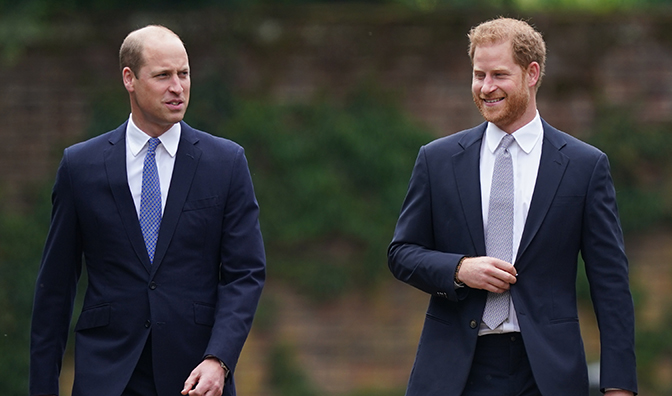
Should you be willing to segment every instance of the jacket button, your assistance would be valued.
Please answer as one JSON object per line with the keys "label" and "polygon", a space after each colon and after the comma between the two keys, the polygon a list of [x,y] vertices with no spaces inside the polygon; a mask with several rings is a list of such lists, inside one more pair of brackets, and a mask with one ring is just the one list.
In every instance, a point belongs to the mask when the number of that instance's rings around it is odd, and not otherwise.
{"label": "jacket button", "polygon": [[151,290],[155,290],[157,287],[156,283],[153,281],[152,281],[149,286],[149,287]]}
{"label": "jacket button", "polygon": [[471,320],[470,322],[470,326],[473,330],[474,329],[478,326],[478,324],[475,320]]}
{"label": "jacket button", "polygon": [[147,320],[144,325],[145,328],[149,328],[151,325],[151,321],[149,320]]}

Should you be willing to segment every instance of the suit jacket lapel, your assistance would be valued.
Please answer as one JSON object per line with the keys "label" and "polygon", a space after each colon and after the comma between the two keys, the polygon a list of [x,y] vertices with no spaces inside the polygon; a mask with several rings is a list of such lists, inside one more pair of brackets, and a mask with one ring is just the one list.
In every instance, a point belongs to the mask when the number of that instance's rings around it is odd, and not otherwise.
{"label": "suit jacket lapel", "polygon": [[519,248],[517,258],[521,257],[533,239],[540,227],[549,209],[570,160],[560,151],[566,144],[560,132],[548,124],[542,119],[542,123],[544,131],[544,138],[537,179]]}
{"label": "suit jacket lapel", "polygon": [[480,152],[483,135],[485,131],[486,122],[468,132],[464,136],[459,143],[464,150],[456,154],[452,157],[454,174],[457,186],[468,228],[475,250],[475,255],[485,255],[485,244],[481,203],[480,174]]}
{"label": "suit jacket lapel", "polygon": [[193,129],[183,122],[181,122],[181,135],[176,156],[174,168],[164,213],[162,217],[158,241],[156,246],[154,262],[151,269],[153,275],[160,265],[172,238],[189,191],[202,151],[195,146],[198,141]]}
{"label": "suit jacket lapel", "polygon": [[149,273],[151,266],[138,220],[136,208],[128,186],[128,182],[126,164],[126,143],[125,136],[127,123],[124,123],[112,133],[109,139],[110,146],[103,152],[108,181],[116,203],[117,209],[134,250],[145,268]]}

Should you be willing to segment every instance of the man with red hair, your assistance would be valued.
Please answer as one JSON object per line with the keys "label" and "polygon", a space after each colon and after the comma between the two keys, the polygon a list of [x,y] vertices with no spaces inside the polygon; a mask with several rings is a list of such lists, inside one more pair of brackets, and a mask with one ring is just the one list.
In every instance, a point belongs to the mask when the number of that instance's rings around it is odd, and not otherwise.
{"label": "man with red hair", "polygon": [[597,149],[549,126],[538,114],[535,95],[544,74],[546,50],[542,35],[524,21],[500,18],[480,24],[469,32],[473,99],[486,122],[473,128],[433,141],[420,149],[388,254],[390,271],[400,280],[432,295],[406,395],[411,396],[588,396],[589,390],[588,372],[579,325],[576,296],[576,281],[579,253],[583,259],[600,330],[601,352],[601,388],[610,396],[632,396],[637,390],[634,345],[634,309],[628,281],[628,267],[607,156]]}

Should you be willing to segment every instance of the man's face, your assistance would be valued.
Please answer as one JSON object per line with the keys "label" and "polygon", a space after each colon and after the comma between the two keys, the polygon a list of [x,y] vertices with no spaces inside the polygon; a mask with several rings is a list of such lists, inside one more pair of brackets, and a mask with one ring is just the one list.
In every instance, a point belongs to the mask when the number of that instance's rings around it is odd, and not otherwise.
{"label": "man's face", "polygon": [[488,121],[493,123],[505,132],[511,133],[530,122],[536,113],[536,104],[530,100],[533,94],[533,87],[528,78],[528,72],[514,62],[511,41],[504,42],[478,46],[475,50],[473,60],[472,93],[474,101],[483,117]]}
{"label": "man's face", "polygon": [[133,120],[140,129],[152,136],[159,136],[170,128],[173,124],[182,120],[188,106],[190,89],[190,73],[187,53],[179,39],[171,36],[150,37],[144,44],[143,57],[144,62],[137,76],[128,67],[123,70],[124,83],[130,95]]}

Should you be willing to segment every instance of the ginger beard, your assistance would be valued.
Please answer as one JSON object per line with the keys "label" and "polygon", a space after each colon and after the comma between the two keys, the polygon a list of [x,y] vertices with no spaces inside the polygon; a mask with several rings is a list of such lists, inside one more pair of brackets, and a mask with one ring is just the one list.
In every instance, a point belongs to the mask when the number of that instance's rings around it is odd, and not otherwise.
{"label": "ginger beard", "polygon": [[[527,75],[523,74],[523,78],[519,87],[513,92],[507,93],[500,89],[488,95],[480,93],[472,92],[473,99],[479,111],[485,120],[494,124],[503,130],[510,125],[523,116],[530,102],[530,93],[527,84]],[[497,100],[504,101],[496,106],[492,106],[486,105],[485,100]]]}

